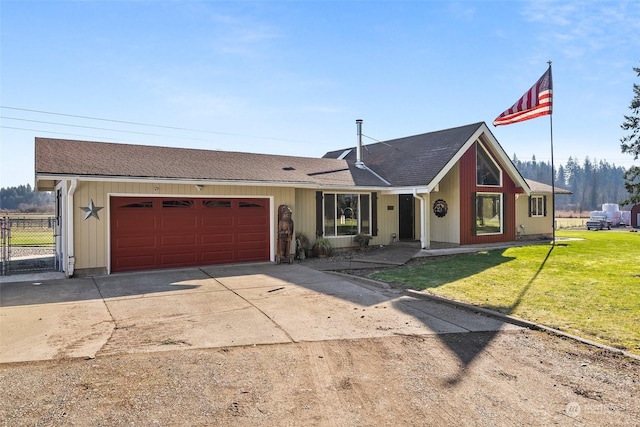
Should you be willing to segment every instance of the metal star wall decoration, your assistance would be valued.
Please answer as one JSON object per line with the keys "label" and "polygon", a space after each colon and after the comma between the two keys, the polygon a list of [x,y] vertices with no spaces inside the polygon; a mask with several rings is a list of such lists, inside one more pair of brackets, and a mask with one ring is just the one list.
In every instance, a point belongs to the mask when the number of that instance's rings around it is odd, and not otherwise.
{"label": "metal star wall decoration", "polygon": [[104,208],[102,207],[95,206],[93,200],[91,199],[88,207],[79,207],[86,213],[84,217],[84,220],[86,220],[90,217],[94,217],[98,220],[100,220],[98,213],[99,209],[100,210]]}

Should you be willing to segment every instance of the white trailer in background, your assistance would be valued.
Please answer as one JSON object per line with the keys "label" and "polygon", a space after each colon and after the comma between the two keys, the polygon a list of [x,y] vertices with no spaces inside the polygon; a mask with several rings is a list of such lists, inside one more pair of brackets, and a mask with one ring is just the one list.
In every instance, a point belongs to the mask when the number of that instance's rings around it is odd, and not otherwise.
{"label": "white trailer in background", "polygon": [[610,229],[613,227],[627,226],[631,224],[631,211],[619,211],[619,204],[608,203],[604,203],[601,211],[594,211],[590,212],[590,218],[587,222],[587,229],[601,230],[605,228]]}

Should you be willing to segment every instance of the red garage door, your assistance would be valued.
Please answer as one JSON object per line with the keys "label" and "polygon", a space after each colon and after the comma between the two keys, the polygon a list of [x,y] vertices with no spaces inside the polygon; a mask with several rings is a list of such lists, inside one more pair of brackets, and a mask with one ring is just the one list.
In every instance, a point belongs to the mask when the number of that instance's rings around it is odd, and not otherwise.
{"label": "red garage door", "polygon": [[257,261],[269,261],[269,231],[269,199],[222,199],[130,197],[111,197],[111,271],[116,272]]}

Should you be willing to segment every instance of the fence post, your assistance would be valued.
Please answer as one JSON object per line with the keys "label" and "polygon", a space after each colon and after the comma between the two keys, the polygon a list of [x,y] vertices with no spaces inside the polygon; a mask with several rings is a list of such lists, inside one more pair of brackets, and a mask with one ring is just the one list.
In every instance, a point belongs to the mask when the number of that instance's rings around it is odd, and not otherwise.
{"label": "fence post", "polygon": [[0,253],[1,261],[1,275],[7,275],[8,255],[8,250],[9,238],[8,234],[10,233],[9,218],[7,217],[3,217],[0,219],[1,239],[1,255]]}

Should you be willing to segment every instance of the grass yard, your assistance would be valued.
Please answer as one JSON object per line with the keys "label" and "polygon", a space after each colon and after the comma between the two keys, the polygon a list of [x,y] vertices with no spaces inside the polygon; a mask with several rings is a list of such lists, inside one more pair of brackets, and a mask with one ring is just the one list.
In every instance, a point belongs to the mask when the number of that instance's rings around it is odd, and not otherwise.
{"label": "grass yard", "polygon": [[441,296],[487,308],[539,323],[640,355],[640,233],[624,231],[557,231],[557,238],[571,238],[561,241],[554,248],[550,245],[536,245],[493,250],[472,254],[427,260],[423,263],[374,273],[370,277],[400,284],[409,288],[425,290]]}
{"label": "grass yard", "polygon": [[2,217],[7,219],[8,217],[11,231],[11,242],[12,246],[21,247],[54,247],[54,232],[55,218],[50,214],[27,214],[21,213],[19,214],[9,214]]}
{"label": "grass yard", "polygon": [[11,234],[11,245],[19,247],[54,247],[54,235],[52,229],[31,227],[25,228],[13,228]]}

